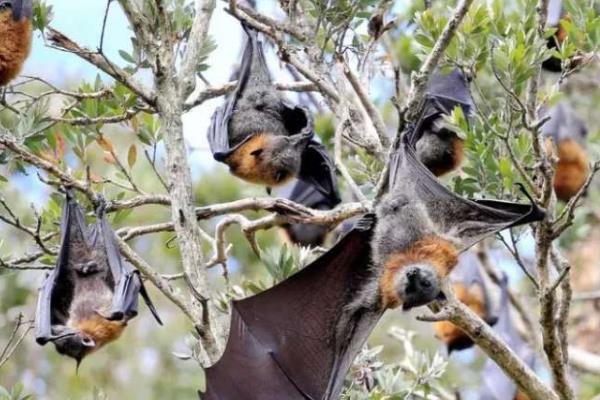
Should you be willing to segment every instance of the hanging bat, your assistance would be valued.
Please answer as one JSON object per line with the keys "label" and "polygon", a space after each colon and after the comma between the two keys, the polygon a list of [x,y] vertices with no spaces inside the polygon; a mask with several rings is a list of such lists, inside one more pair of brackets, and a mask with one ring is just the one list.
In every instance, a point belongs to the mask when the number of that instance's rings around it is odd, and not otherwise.
{"label": "hanging bat", "polygon": [[331,160],[327,152],[320,144],[313,140],[314,135],[312,118],[307,110],[284,99],[275,88],[271,80],[261,44],[258,40],[257,33],[246,25],[241,24],[248,37],[244,52],[237,86],[224,105],[216,110],[212,117],[211,125],[208,132],[208,141],[215,160],[227,164],[232,174],[246,181],[264,185],[268,188],[279,186],[296,177],[314,186],[326,197],[337,196]]}
{"label": "hanging bat", "polygon": [[32,36],[32,27],[31,23],[32,9],[32,0],[0,0],[0,86],[5,86],[20,73],[23,63],[30,53]]}
{"label": "hanging bat", "polygon": [[[514,326],[510,316],[508,293],[508,281],[506,275],[501,285],[500,308],[498,314],[498,320],[494,328],[496,332],[500,337],[529,367],[534,368],[535,364],[535,354],[531,348],[521,337]],[[481,377],[482,384],[479,393],[479,400],[529,400],[528,396],[518,390],[517,385],[509,378],[504,373],[496,364],[495,362],[488,358],[484,366]]]}
{"label": "hanging bat", "polygon": [[[481,268],[476,256],[471,252],[465,252],[459,257],[459,261],[456,267],[449,276],[455,294],[459,301],[465,304],[485,321],[492,326],[496,323],[497,319],[492,310],[492,305],[487,286],[481,272]],[[446,344],[449,353],[456,350],[462,350],[467,349],[473,346],[473,342],[462,330],[452,323],[448,321],[440,321],[434,323],[434,329],[438,338]]]}
{"label": "hanging bat", "polygon": [[523,204],[494,200],[471,200],[460,197],[446,188],[419,160],[415,151],[415,145],[420,139],[427,125],[428,108],[426,107],[416,125],[402,135],[400,149],[393,154],[390,160],[390,190],[376,207],[377,223],[372,244],[373,260],[380,273],[379,288],[385,308],[401,306],[405,309],[425,304],[439,296],[441,279],[449,274],[457,263],[459,254],[487,236],[508,228],[541,220],[545,214],[534,202],[521,185],[521,189],[532,204]]}
{"label": "hanging bat", "polygon": [[[557,29],[554,35],[548,38],[547,45],[549,49],[557,49],[566,39],[568,35],[561,23],[561,19],[567,19],[570,17],[566,14],[562,4],[562,0],[549,0],[547,12],[547,25]],[[556,57],[552,56],[542,62],[542,67],[548,71],[553,72],[562,72],[562,60]],[[579,61],[575,58],[571,60],[571,68],[576,66]]]}
{"label": "hanging bat", "polygon": [[440,295],[439,282],[453,266],[459,253],[483,238],[506,228],[539,220],[545,214],[537,206],[490,200],[471,201],[460,197],[446,189],[416,157],[415,146],[419,125],[404,132],[400,150],[393,155],[391,162],[391,190],[377,208],[377,217],[371,214],[364,217],[328,251],[308,266],[285,281],[253,297],[233,302],[230,333],[223,357],[206,370],[206,392],[199,395],[205,400],[338,399],[344,379],[353,360],[385,310],[401,304],[405,309],[429,302]]}
{"label": "hanging bat", "polygon": [[427,90],[428,95],[423,118],[423,130],[422,135],[416,145],[416,153],[420,161],[436,176],[441,176],[458,168],[462,163],[464,152],[464,142],[458,135],[443,124],[443,117],[450,114],[456,106],[461,107],[465,115],[468,119],[474,110],[474,104],[469,89],[467,80],[461,72],[457,69],[448,74],[438,71],[434,72],[430,80]]}
{"label": "hanging bat", "polygon": [[[337,189],[334,196],[326,196],[312,185],[301,180],[297,180],[291,190],[290,194],[286,197],[293,201],[314,209],[321,210],[331,210],[341,202],[337,194]],[[287,238],[292,242],[302,246],[322,246],[330,230],[327,226],[312,224],[293,223],[282,226],[286,233]]]}
{"label": "hanging bat", "polygon": [[[554,179],[554,189],[558,199],[566,202],[578,192],[584,184],[590,172],[588,158],[583,146],[587,133],[587,129],[584,123],[564,100],[552,108],[546,113],[552,118],[541,127],[541,134],[546,137],[545,145],[547,153],[557,155],[559,160],[556,169]],[[556,151],[552,144],[556,145]]]}
{"label": "hanging bat", "polygon": [[138,293],[142,296],[158,323],[162,323],[148,295],[137,270],[124,263],[120,255],[115,235],[106,218],[103,204],[97,210],[97,222],[89,227],[86,224],[84,213],[68,189],[61,221],[61,243],[55,269],[48,276],[40,291],[37,307],[36,326],[36,340],[41,346],[52,341],[59,353],[74,358],[78,367],[83,358],[107,344],[119,338],[130,319],[134,318],[138,312]]}

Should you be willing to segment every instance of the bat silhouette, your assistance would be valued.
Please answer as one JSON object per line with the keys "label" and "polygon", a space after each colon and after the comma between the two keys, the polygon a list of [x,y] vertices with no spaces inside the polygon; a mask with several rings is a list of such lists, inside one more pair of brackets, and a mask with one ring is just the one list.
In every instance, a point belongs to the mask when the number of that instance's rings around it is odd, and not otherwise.
{"label": "bat silhouette", "polygon": [[556,154],[559,160],[556,169],[554,179],[554,189],[558,199],[566,202],[578,192],[584,184],[589,174],[589,161],[583,145],[588,132],[584,123],[567,103],[562,101],[546,112],[552,118],[541,127],[541,134],[546,137],[545,143],[547,152],[551,154],[555,153],[553,142],[556,147]]}
{"label": "bat silhouette", "polygon": [[[534,368],[535,364],[535,354],[529,345],[521,338],[513,324],[510,315],[508,295],[508,281],[506,275],[501,284],[501,289],[500,308],[498,314],[498,320],[494,328],[496,332],[500,337],[529,367]],[[519,391],[517,385],[509,378],[504,373],[496,364],[495,362],[488,358],[482,371],[482,383],[479,393],[479,400],[527,400],[529,397]]]}
{"label": "bat silhouette", "polygon": [[325,148],[313,139],[314,135],[312,117],[305,108],[292,104],[280,95],[272,83],[261,44],[258,40],[257,33],[244,24],[241,24],[248,37],[244,52],[237,86],[224,105],[217,109],[213,115],[208,133],[208,140],[214,159],[228,165],[232,174],[244,180],[272,187],[279,186],[296,177],[313,186],[327,198],[338,199],[333,164]]}
{"label": "bat silhouette", "polygon": [[449,75],[437,70],[432,76],[427,88],[427,98],[422,123],[422,134],[416,145],[416,153],[418,158],[430,171],[438,177],[458,168],[462,162],[464,153],[464,142],[454,131],[443,125],[443,117],[450,114],[455,107],[461,107],[468,120],[474,110],[474,104],[469,89],[467,80],[459,70],[453,70]]}
{"label": "bat silhouette", "polygon": [[39,293],[35,326],[36,340],[41,346],[52,341],[58,352],[75,359],[78,366],[84,357],[119,338],[129,320],[138,314],[138,295],[140,293],[157,321],[163,325],[145,289],[138,272],[121,259],[115,235],[106,218],[104,200],[96,210],[97,222],[87,227],[83,211],[69,190],[63,208],[61,222],[61,243],[55,269],[49,274]]}
{"label": "bat silhouette", "polygon": [[32,0],[0,0],[0,86],[6,85],[20,73],[23,64],[30,52],[31,47],[32,31],[31,19],[32,13]]}
{"label": "bat silhouette", "polygon": [[[326,196],[312,185],[300,180],[296,180],[290,192],[286,197],[293,201],[314,209],[321,210],[330,210],[340,203],[339,197],[335,196]],[[287,238],[292,242],[302,246],[310,246],[314,247],[323,245],[330,230],[330,227],[314,224],[293,223],[282,226],[286,233]]]}
{"label": "bat silhouette", "polygon": [[[445,188],[417,158],[414,150],[422,120],[404,131],[400,148],[391,159],[391,189],[377,208],[377,215],[367,214],[328,251],[308,266],[285,281],[253,297],[233,302],[230,333],[223,357],[206,370],[206,391],[199,396],[205,400],[337,399],[341,393],[344,379],[353,360],[385,310],[398,304],[408,308],[434,300],[439,294],[438,282],[452,267],[445,258],[455,260],[458,253],[485,237],[506,228],[539,220],[545,214],[537,206],[490,200],[471,201],[460,197]],[[426,288],[425,279],[435,280],[436,288]],[[426,245],[437,241],[448,241],[441,247]],[[444,264],[438,275],[436,268],[440,259]]]}
{"label": "bat silhouette", "polygon": [[[466,252],[460,255],[458,264],[449,276],[456,297],[470,308],[485,321],[492,326],[496,323],[497,319],[492,310],[492,304],[487,286],[481,272],[481,267],[477,258],[473,252]],[[462,350],[467,349],[473,346],[473,342],[462,330],[452,323],[448,321],[440,321],[434,323],[434,328],[437,337],[445,343],[449,353],[456,350]]]}

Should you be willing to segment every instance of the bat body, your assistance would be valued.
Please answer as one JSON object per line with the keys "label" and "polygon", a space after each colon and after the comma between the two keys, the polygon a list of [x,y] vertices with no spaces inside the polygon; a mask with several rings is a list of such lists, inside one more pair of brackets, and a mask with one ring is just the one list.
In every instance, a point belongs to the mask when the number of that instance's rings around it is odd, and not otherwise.
{"label": "bat body", "polygon": [[[508,294],[508,281],[505,276],[501,288],[500,308],[498,314],[498,320],[494,328],[496,332],[507,345],[528,365],[533,368],[535,364],[535,354],[529,346],[519,335],[511,320],[509,307]],[[504,373],[496,364],[495,362],[488,358],[483,368],[482,375],[482,383],[479,394],[479,400],[528,400],[527,396],[519,391],[515,383],[509,378]]]}
{"label": "bat body", "polygon": [[248,40],[245,48],[237,86],[224,105],[216,110],[212,117],[211,125],[208,132],[208,139],[214,159],[228,165],[232,174],[246,181],[264,185],[269,188],[282,185],[296,177],[315,187],[326,197],[337,197],[333,164],[329,155],[322,145],[313,140],[314,135],[312,118],[307,110],[297,105],[290,104],[275,88],[271,80],[261,44],[258,40],[257,33],[243,24]]}
{"label": "bat body", "polygon": [[[330,210],[340,203],[339,196],[326,196],[313,185],[311,185],[301,180],[297,180],[292,188],[290,193],[286,197],[293,201],[314,209],[321,210]],[[329,227],[321,225],[311,224],[294,223],[283,226],[287,237],[291,242],[303,246],[322,246],[325,242],[327,235],[330,231]]]}
{"label": "bat body", "polygon": [[344,379],[353,360],[385,310],[398,305],[408,308],[423,304],[439,296],[439,280],[452,269],[460,252],[487,236],[503,229],[541,219],[545,213],[534,205],[487,200],[471,201],[460,197],[446,189],[415,155],[415,144],[419,138],[422,118],[410,125],[403,134],[400,149],[391,157],[390,174],[390,191],[376,208],[377,215],[365,215],[328,251],[304,269],[283,282],[255,296],[233,303],[229,338],[222,358],[214,365],[206,369],[206,392],[199,395],[205,400],[338,399]]}
{"label": "bat body", "polygon": [[31,20],[32,12],[32,0],[0,0],[0,86],[6,85],[19,74],[24,62],[28,56],[31,48],[32,30]]}
{"label": "bat body", "polygon": [[50,341],[54,343],[58,352],[73,358],[79,363],[86,356],[120,337],[129,320],[137,315],[138,294],[141,294],[159,323],[160,320],[148,296],[137,271],[122,262],[114,234],[108,223],[102,205],[97,212],[97,222],[88,228],[82,210],[68,190],[61,223],[61,244],[56,266],[41,288],[38,300],[36,323],[36,340],[41,346]]}
{"label": "bat body", "polygon": [[[558,199],[566,202],[578,192],[584,184],[590,172],[589,167],[589,161],[584,146],[584,142],[587,135],[587,129],[583,121],[577,117],[575,113],[567,103],[561,102],[546,112],[552,118],[542,126],[541,132],[546,138],[545,144],[548,154],[555,154],[558,158],[554,179],[554,189]],[[557,147],[555,151],[553,144]]]}
{"label": "bat body", "polygon": [[[557,29],[554,35],[548,38],[547,45],[549,49],[557,49],[566,39],[568,35],[566,31],[560,22],[563,19],[569,19],[569,16],[565,14],[565,11],[562,5],[562,0],[550,0],[548,3],[548,12],[547,23],[549,26]],[[552,72],[562,72],[562,60],[556,57],[552,56],[542,63],[542,67],[546,70]],[[577,59],[571,59],[571,68],[577,65]]]}
{"label": "bat body", "polygon": [[[449,277],[451,281],[454,292],[457,298],[466,305],[489,324],[494,325],[497,319],[493,314],[491,304],[487,287],[480,270],[480,265],[475,255],[471,252],[464,252],[460,257],[457,266],[452,272]],[[446,344],[449,353],[456,350],[462,350],[467,349],[473,346],[473,342],[462,330],[452,323],[448,321],[440,321],[433,324],[436,335],[440,340]]]}
{"label": "bat body", "polygon": [[440,176],[456,169],[461,165],[464,153],[464,144],[462,139],[453,131],[444,126],[442,119],[444,115],[449,115],[456,106],[461,107],[466,117],[470,116],[473,111],[474,106],[466,78],[459,70],[455,70],[448,74],[437,71],[432,75],[427,89],[428,97],[423,118],[422,136],[416,144],[416,153],[420,161],[436,176]]}

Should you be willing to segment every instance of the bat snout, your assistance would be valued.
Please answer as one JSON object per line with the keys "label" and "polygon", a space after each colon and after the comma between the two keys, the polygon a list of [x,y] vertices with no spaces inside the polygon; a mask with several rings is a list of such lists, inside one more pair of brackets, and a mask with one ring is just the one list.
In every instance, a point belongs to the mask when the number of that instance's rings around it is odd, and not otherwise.
{"label": "bat snout", "polygon": [[423,305],[428,303],[438,298],[441,292],[440,287],[440,280],[435,270],[432,266],[425,264],[419,264],[406,267],[399,279],[397,287],[399,297],[403,300],[402,306],[404,310]]}

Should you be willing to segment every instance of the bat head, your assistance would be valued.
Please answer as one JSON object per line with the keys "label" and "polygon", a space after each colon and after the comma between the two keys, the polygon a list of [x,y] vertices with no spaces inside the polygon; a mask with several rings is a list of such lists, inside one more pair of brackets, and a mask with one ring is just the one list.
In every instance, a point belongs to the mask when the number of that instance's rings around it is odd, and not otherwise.
{"label": "bat head", "polygon": [[281,184],[298,175],[301,165],[302,153],[311,138],[301,135],[295,136],[273,136],[259,152],[253,155],[269,163],[271,172],[273,174],[272,178],[276,183]]}
{"label": "bat head", "polygon": [[17,22],[24,18],[30,19],[32,14],[32,0],[0,0],[0,13],[6,12],[10,10],[12,14],[13,20]]}
{"label": "bat head", "polygon": [[63,334],[53,341],[58,353],[76,359],[78,367],[84,357],[85,357],[96,349],[96,341],[88,335],[78,331]]}
{"label": "bat head", "polygon": [[461,163],[463,155],[463,141],[459,138],[455,132],[440,125],[439,121],[435,121],[429,128],[424,129],[422,136],[416,144],[416,154],[418,158],[434,175],[439,176],[456,168]]}
{"label": "bat head", "polygon": [[395,289],[399,298],[402,299],[402,309],[406,310],[429,303],[439,297],[441,293],[441,280],[435,268],[427,263],[416,263],[405,267],[395,276]]}

